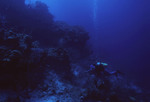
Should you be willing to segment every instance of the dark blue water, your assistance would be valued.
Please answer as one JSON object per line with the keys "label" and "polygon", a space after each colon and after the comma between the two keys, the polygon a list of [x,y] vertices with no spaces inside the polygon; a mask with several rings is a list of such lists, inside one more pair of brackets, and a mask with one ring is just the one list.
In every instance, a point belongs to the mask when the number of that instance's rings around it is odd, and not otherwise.
{"label": "dark blue water", "polygon": [[[92,45],[95,55],[99,57],[100,59],[105,61],[110,64],[117,69],[120,69],[126,72],[130,77],[135,77],[133,78],[139,79],[138,82],[143,84],[146,83],[150,76],[149,77],[150,69],[149,71],[150,65],[149,66],[150,50],[150,45],[149,47],[150,41],[150,9],[149,5],[150,3],[149,1],[137,0],[112,0],[114,1],[108,0],[84,0],[80,1],[76,0],[53,0],[49,1],[47,0],[43,0],[43,2],[47,4],[49,7],[50,13],[51,11],[55,18],[55,20],[59,20],[64,21],[71,25],[79,25],[84,26],[86,30],[90,32],[90,38],[91,36],[90,42]],[[30,4],[32,2],[33,4],[32,0],[30,0]]]}
{"label": "dark blue water", "polygon": [[149,63],[150,53],[150,6],[150,2],[139,0],[134,1],[128,0],[52,0],[0,0],[0,101],[5,102],[100,102],[149,102],[150,90],[150,84],[149,80],[150,76],[150,67]]}

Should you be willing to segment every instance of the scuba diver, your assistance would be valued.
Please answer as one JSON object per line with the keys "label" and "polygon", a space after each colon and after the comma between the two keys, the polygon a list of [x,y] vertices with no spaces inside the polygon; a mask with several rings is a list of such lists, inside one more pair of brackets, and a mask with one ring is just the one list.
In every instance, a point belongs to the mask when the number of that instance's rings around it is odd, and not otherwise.
{"label": "scuba diver", "polygon": [[95,63],[97,64],[93,64],[91,65],[89,70],[87,71],[92,74],[93,74],[97,77],[99,77],[103,75],[106,76],[114,75],[117,76],[122,73],[118,70],[114,71],[111,72],[106,69],[106,67],[109,65],[107,63],[99,62]]}
{"label": "scuba diver", "polygon": [[111,76],[117,76],[115,77],[119,78],[119,75],[122,74],[121,72],[117,70],[118,71],[110,71],[105,68],[109,65],[107,63],[99,62],[95,63],[97,64],[92,64],[90,67],[90,68],[87,72],[91,74],[95,75],[94,83],[97,88],[100,89],[105,89],[106,90],[110,84],[109,79],[108,77]]}

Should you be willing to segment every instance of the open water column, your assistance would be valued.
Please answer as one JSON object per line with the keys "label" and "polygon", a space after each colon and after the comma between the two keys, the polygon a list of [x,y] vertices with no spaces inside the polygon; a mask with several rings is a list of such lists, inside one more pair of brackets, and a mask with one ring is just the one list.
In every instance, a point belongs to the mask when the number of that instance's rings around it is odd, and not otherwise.
{"label": "open water column", "polygon": [[[91,35],[92,42],[98,43],[99,42],[98,39],[99,41],[98,28],[98,0],[93,0],[93,28],[92,37]],[[93,47],[95,49],[99,48],[98,47],[98,44],[94,44]]]}
{"label": "open water column", "polygon": [[[97,14],[98,4],[98,0],[93,0],[93,5],[94,3],[93,8],[93,17],[94,29],[96,30],[97,26],[96,28],[97,24]],[[97,31],[95,31],[95,32],[96,32]]]}

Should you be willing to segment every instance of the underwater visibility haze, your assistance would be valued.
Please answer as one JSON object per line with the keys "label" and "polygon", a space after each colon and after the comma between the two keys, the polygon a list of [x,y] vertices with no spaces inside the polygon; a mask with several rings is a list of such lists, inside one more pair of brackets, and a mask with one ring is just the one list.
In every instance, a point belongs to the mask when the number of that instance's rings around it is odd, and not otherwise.
{"label": "underwater visibility haze", "polygon": [[[116,0],[112,1],[108,0],[81,0],[83,1],[75,0],[40,0],[43,2],[47,4],[51,13],[54,15],[54,19],[64,21],[71,25],[80,25],[84,27],[89,32],[90,38],[90,42],[93,49],[92,50],[96,53],[95,55],[99,57],[103,60],[106,61],[118,69],[122,69],[123,71],[127,71],[127,73],[133,77],[138,77],[139,75],[140,82],[141,84],[143,80],[148,80],[149,78],[149,60],[150,54],[149,55],[150,48],[149,46],[150,42],[149,40],[150,36],[150,8],[149,6],[150,2],[146,1],[139,0],[135,1],[127,0]],[[37,0],[27,0],[25,1],[30,1],[30,3],[33,3]]]}
{"label": "underwater visibility haze", "polygon": [[141,0],[0,0],[0,102],[149,102],[150,100],[150,65],[149,63],[150,53],[150,1],[146,0],[145,1]]}

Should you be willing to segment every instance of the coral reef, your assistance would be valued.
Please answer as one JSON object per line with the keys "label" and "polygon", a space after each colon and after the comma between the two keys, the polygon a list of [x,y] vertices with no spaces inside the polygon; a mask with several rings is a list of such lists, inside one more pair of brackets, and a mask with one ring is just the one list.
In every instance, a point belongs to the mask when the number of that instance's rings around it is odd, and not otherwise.
{"label": "coral reef", "polygon": [[[0,88],[1,92],[0,94],[5,96],[0,101],[9,102],[34,102],[32,101],[39,102],[46,102],[50,101],[55,102],[96,102],[100,101],[105,102],[148,102],[148,97],[141,95],[143,94],[142,90],[135,85],[125,81],[125,79],[119,75],[109,75],[103,74],[99,77],[95,74],[87,72],[80,64],[76,64],[72,65],[74,63],[69,60],[70,56],[68,55],[68,51],[62,48],[40,48],[38,45],[40,44],[36,41],[33,41],[31,37],[25,34],[20,34],[13,31],[9,29],[4,28],[0,28],[0,56]],[[76,70],[77,67],[84,70],[80,71]]]}
{"label": "coral reef", "polygon": [[55,21],[54,22],[53,17],[50,12],[49,14],[48,8],[46,5],[40,2],[36,2],[36,3],[34,6],[30,5],[26,5],[23,3],[19,3],[25,1],[23,0],[19,1],[21,2],[15,3],[14,2],[14,1],[5,0],[7,1],[0,1],[0,4],[3,6],[0,6],[0,11],[1,25],[8,25],[6,26],[10,28],[10,26],[14,30],[19,33],[23,33],[30,34],[34,40],[38,40],[43,47],[47,47],[64,48],[72,51],[68,54],[71,56],[77,59],[85,58],[91,54],[91,52],[86,43],[89,39],[88,31],[87,33],[82,27],[78,26],[71,26],[63,22],[59,21]]}
{"label": "coral reef", "polygon": [[67,24],[63,22],[58,21],[52,26],[54,26],[53,31],[54,34],[57,35],[56,41],[58,41],[53,43],[55,43],[55,47],[57,46],[65,48],[68,50],[70,57],[72,57],[72,59],[80,59],[88,57],[92,52],[87,44],[87,42],[89,39],[88,31],[87,33],[84,29],[85,28],[83,28],[79,26],[70,26]]}
{"label": "coral reef", "polygon": [[[89,73],[88,71],[93,62],[88,60],[91,54],[91,49],[88,47],[87,42],[89,38],[88,33],[82,27],[76,26],[71,26],[63,22],[57,21],[58,22],[53,21],[53,16],[49,13],[46,5],[41,3],[42,2],[37,2],[35,6],[27,5],[24,4],[24,0],[18,0],[18,3],[14,3],[14,0],[1,0],[0,3],[0,63],[0,101],[3,102],[148,102],[149,100],[148,94],[144,94],[142,90],[132,83],[127,81],[120,74],[116,75],[109,75],[105,74],[104,70],[101,70],[101,75],[99,76],[93,73]],[[108,66],[104,62],[103,65]],[[39,41],[35,41],[36,38]]]}

